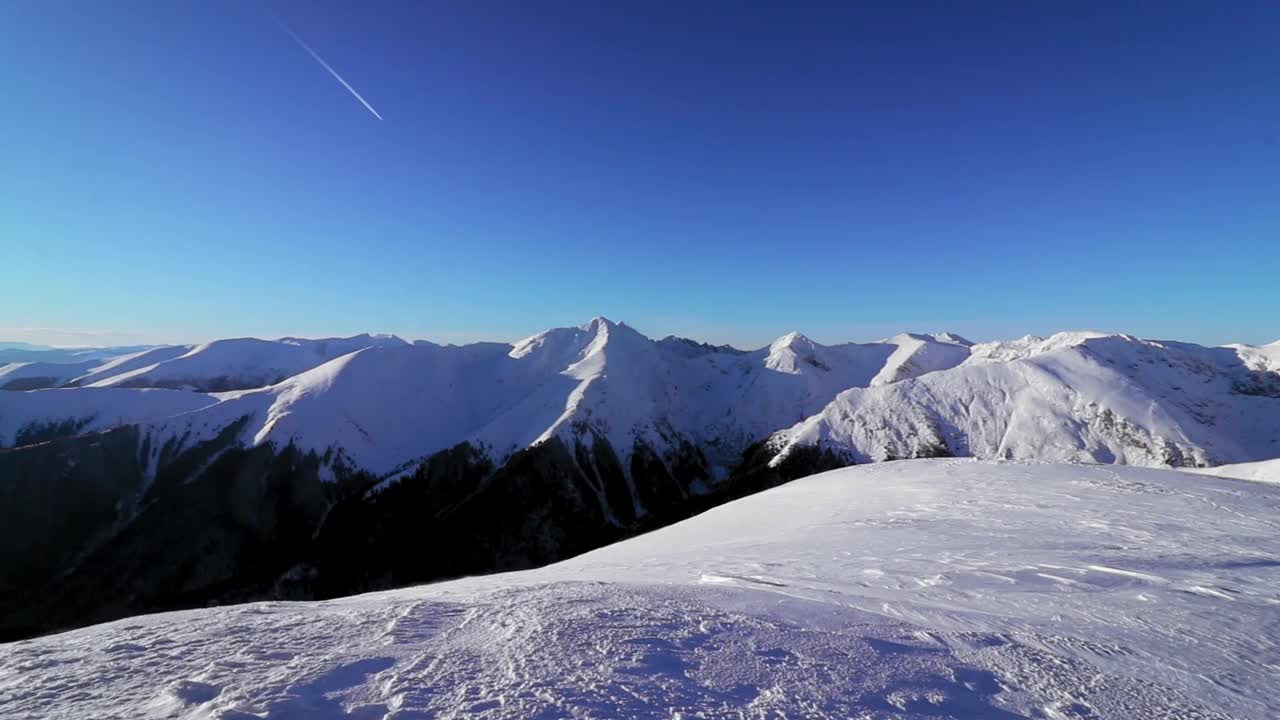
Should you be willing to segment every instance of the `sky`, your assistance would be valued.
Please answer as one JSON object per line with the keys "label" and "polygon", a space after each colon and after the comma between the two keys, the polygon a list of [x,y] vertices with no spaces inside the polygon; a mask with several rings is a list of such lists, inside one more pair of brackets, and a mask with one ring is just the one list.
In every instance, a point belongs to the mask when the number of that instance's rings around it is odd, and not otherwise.
{"label": "sky", "polygon": [[[611,2],[185,2],[14,0],[0,12],[0,339],[62,345],[195,341],[234,336],[329,336],[382,331],[446,342],[513,338],[603,315],[657,337],[674,334],[751,347],[796,329],[821,342],[867,340],[904,331],[952,331],[980,340],[1085,328],[1207,343],[1274,341],[1280,332],[1280,3],[1270,2]],[[369,104],[367,108],[289,34],[303,41]]]}

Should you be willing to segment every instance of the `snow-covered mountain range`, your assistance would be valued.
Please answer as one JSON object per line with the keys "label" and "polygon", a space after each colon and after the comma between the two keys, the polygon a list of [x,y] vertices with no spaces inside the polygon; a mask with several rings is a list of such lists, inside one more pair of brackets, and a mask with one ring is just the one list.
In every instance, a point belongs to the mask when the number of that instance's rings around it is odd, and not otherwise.
{"label": "snow-covered mountain range", "polygon": [[975,345],[957,336],[904,334],[873,343],[822,346],[795,332],[749,353],[675,338],[652,341],[625,325],[598,318],[580,327],[554,329],[514,343],[443,346],[368,335],[337,339],[221,340],[197,346],[162,346],[100,360],[0,364],[0,387],[175,389],[206,395],[177,405],[160,393],[46,393],[0,396],[0,445],[14,445],[22,427],[74,420],[95,431],[126,422],[159,421],[203,407],[197,416],[167,423],[179,436],[251,416],[242,435],[254,443],[294,444],[309,450],[341,452],[356,465],[379,474],[464,440],[488,449],[495,459],[553,437],[606,439],[625,458],[638,441],[665,453],[678,439],[710,452],[720,473],[737,462],[743,449],[772,435],[777,446],[822,445],[846,452],[857,461],[944,454],[1147,464],[1207,465],[1280,456],[1279,421],[1273,402],[1280,394],[1280,345],[1207,347],[1093,333],[1070,333]]}
{"label": "snow-covered mountain range", "polygon": [[1280,487],[1144,468],[950,460],[892,462],[832,471],[727,504],[687,521],[538,570],[491,575],[317,603],[269,602],[150,615],[0,646],[0,714],[14,718],[258,718],[976,718],[1264,720],[1280,716],[1275,680],[1280,633]]}
{"label": "snow-covered mountain range", "polygon": [[822,346],[794,332],[753,353],[705,346],[674,338],[652,341],[625,325],[597,318],[582,326],[550,330],[509,345],[492,343],[458,346],[413,345],[373,346],[301,372],[275,385],[233,395],[222,394],[218,406],[154,426],[161,437],[186,437],[187,444],[209,438],[238,418],[249,418],[241,435],[255,443],[295,444],[303,450],[332,451],[353,465],[382,475],[461,442],[476,446],[496,461],[556,437],[572,444],[606,442],[625,466],[639,446],[665,457],[690,444],[708,456],[709,468],[724,475],[750,445],[817,412],[843,389],[908,377],[959,363],[967,354],[967,344],[924,336],[902,336],[875,343]]}
{"label": "snow-covered mountain range", "polygon": [[38,359],[22,362],[0,363],[0,390],[25,390],[62,387],[113,387],[160,388],[218,391],[255,388],[273,384],[335,358],[364,348],[408,346],[405,341],[395,336],[366,334],[347,338],[306,339],[284,338],[272,341],[253,338],[225,339],[199,345],[106,349],[96,352],[78,351],[67,358],[62,351],[50,350],[53,359],[40,359],[40,353],[26,352]]}
{"label": "snow-covered mountain range", "polygon": [[[223,340],[196,346],[145,348],[0,365],[0,437],[0,553],[1,629],[12,634],[146,609],[256,597],[321,597],[451,575],[543,564],[675,520],[727,500],[820,470],[869,461],[944,456],[1204,467],[1280,457],[1280,345],[1211,347],[1090,332],[976,345],[952,334],[903,334],[877,342],[824,346],[793,332],[758,350],[744,351],[676,338],[651,340],[626,325],[597,317],[582,326],[553,329],[516,342],[447,346],[369,335],[337,339]],[[440,543],[440,552],[413,552],[405,544]],[[67,607],[41,604],[55,594]]]}
{"label": "snow-covered mountain range", "polygon": [[816,415],[779,435],[783,450],[795,444],[824,446],[841,450],[859,462],[940,454],[1152,465],[1202,466],[1280,456],[1280,380],[1276,360],[1280,346],[1208,348],[1184,343],[1146,341],[1123,335],[1063,333],[1044,340],[1036,338],[974,346],[969,360],[947,372],[934,373],[886,386],[849,389]]}

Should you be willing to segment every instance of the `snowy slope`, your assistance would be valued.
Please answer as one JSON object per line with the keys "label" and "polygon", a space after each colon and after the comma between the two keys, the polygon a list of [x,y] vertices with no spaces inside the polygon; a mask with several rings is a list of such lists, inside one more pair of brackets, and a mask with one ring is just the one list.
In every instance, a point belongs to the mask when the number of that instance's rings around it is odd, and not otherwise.
{"label": "snowy slope", "polygon": [[336,338],[317,340],[286,338],[276,341],[248,338],[219,340],[193,347],[183,354],[131,369],[81,383],[97,387],[162,387],[214,391],[260,387],[276,383],[342,355],[367,347],[395,347],[408,345],[404,341],[393,336],[360,335],[350,338]]}
{"label": "snowy slope", "polygon": [[[157,432],[191,442],[206,439],[239,417],[251,417],[243,436],[247,444],[294,444],[313,451],[339,450],[357,466],[381,474],[464,441],[487,450],[495,462],[518,450],[554,437],[590,443],[607,441],[625,465],[638,441],[665,457],[689,443],[701,448],[721,474],[739,460],[745,447],[818,411],[844,389],[866,385],[886,373],[888,360],[899,359],[890,374],[909,376],[960,358],[954,352],[960,345],[921,336],[904,336],[879,343],[823,346],[792,332],[759,351],[745,352],[670,339],[654,342],[626,325],[597,318],[581,326],[548,330],[510,345],[491,343],[456,346],[390,344],[364,349],[300,373],[270,388],[222,395],[221,405],[167,424]],[[127,383],[128,374],[108,382]]]}
{"label": "snowy slope", "polygon": [[1248,463],[1229,464],[1206,468],[1187,468],[1188,471],[1206,475],[1246,480],[1275,483],[1280,484],[1280,458]]}
{"label": "snowy slope", "polygon": [[196,346],[162,346],[101,357],[77,358],[88,353],[80,353],[76,358],[11,364],[0,367],[0,389],[18,390],[37,389],[64,386],[85,386],[100,382],[113,376],[150,366],[181,356],[192,350]]}
{"label": "snowy slope", "polygon": [[60,364],[96,361],[100,362],[118,356],[139,352],[153,346],[126,346],[75,348],[58,348],[17,343],[0,342],[0,366],[12,363],[43,362]]}
{"label": "snowy slope", "polygon": [[13,350],[26,353],[32,360],[24,362],[0,362],[0,389],[32,389],[69,384],[75,386],[186,387],[200,389],[247,388],[270,384],[339,356],[367,347],[390,347],[408,345],[396,336],[364,334],[346,338],[307,339],[287,337],[272,341],[253,338],[221,340],[203,345],[182,345],[135,348],[130,347],[70,350]]}
{"label": "snowy slope", "polygon": [[98,366],[101,362],[93,360],[86,360],[72,363],[38,362],[12,363],[0,365],[0,390],[27,390],[58,386]]}
{"label": "snowy slope", "polygon": [[1267,345],[1257,346],[1242,344],[1233,344],[1224,346],[1235,351],[1248,367],[1256,370],[1272,372],[1280,372],[1280,340]]}
{"label": "snowy slope", "polygon": [[714,509],[689,521],[540,570],[475,578],[320,603],[264,603],[139,617],[0,647],[0,714],[15,718],[391,718],[670,717],[1227,718],[1272,718],[1280,715],[1274,684],[1280,601],[1280,488],[1158,470],[949,460],[887,463],[818,475]]}
{"label": "snowy slope", "polygon": [[70,380],[69,384],[76,386],[89,386],[114,376],[152,366],[181,356],[193,350],[197,346],[191,345],[178,345],[153,348],[138,352],[122,355],[97,364],[87,372]]}
{"label": "snowy slope", "polygon": [[881,371],[869,384],[873,386],[891,383],[932,372],[952,368],[969,359],[973,343],[954,335],[944,333],[935,335],[902,334],[882,341],[897,347]]}
{"label": "snowy slope", "polygon": [[976,344],[971,347],[972,363],[989,362],[1005,362],[1024,359],[1061,349],[1080,345],[1088,341],[1108,338],[1109,334],[1092,331],[1067,331],[1054,334],[1048,338],[1032,335],[1028,335],[1012,340],[1001,340]]}
{"label": "snowy slope", "polygon": [[741,461],[745,448],[789,426],[773,440],[783,449],[820,444],[860,461],[942,454],[1140,464],[1200,465],[1280,456],[1280,346],[1204,347],[1083,331],[976,345],[954,335],[900,335],[876,343],[824,346],[794,332],[759,350],[746,352],[670,338],[654,342],[624,324],[597,318],[581,326],[548,330],[513,344],[483,343],[459,347],[405,342],[393,336],[360,336],[342,339],[225,340],[194,347],[159,348],[113,360],[71,380],[87,386],[151,386],[220,389],[266,387],[220,394],[220,405],[155,429],[164,438],[207,439],[244,416],[250,418],[241,440],[249,445],[294,443],[317,452],[340,450],[353,465],[379,474],[409,467],[416,460],[464,441],[484,449],[494,461],[553,437],[589,445],[605,440],[625,467],[634,449],[643,445],[668,462],[686,446],[698,447],[718,478]]}
{"label": "snowy slope", "polygon": [[44,430],[69,423],[81,434],[126,424],[155,421],[212,406],[217,399],[205,394],[176,390],[107,388],[80,388],[76,389],[52,389],[23,392],[0,391],[0,448],[13,446],[20,435],[40,434]]}
{"label": "snowy slope", "polygon": [[[859,461],[943,454],[1140,464],[1200,465],[1280,457],[1280,345],[1210,348],[1085,331],[975,345],[957,336],[904,334],[875,343],[824,346],[793,332],[749,353],[672,338],[654,342],[625,325],[597,318],[581,326],[548,330],[510,345],[488,342],[459,347],[405,342],[393,336],[281,340],[231,339],[202,345],[158,348],[60,372],[70,384],[93,387],[170,387],[219,391],[220,405],[153,429],[162,438],[208,439],[241,418],[250,418],[240,440],[249,445],[292,443],[320,453],[337,449],[355,466],[380,474],[410,467],[414,461],[464,441],[483,448],[494,462],[551,437],[590,446],[603,439],[625,468],[636,447],[649,448],[666,463],[692,446],[705,458],[712,476],[721,477],[741,461],[744,449],[785,428],[773,441],[784,450],[809,444],[830,448]],[[10,366],[15,379],[49,370]]]}
{"label": "snowy slope", "polygon": [[841,451],[859,462],[947,454],[994,458],[1013,458],[1155,465],[1202,465],[1280,456],[1280,375],[1246,365],[1236,350],[1090,333],[1063,333],[1047,339],[1033,338],[975,346],[971,358],[959,366],[893,384],[844,392],[821,412],[774,438],[784,456],[794,447],[814,444]]}

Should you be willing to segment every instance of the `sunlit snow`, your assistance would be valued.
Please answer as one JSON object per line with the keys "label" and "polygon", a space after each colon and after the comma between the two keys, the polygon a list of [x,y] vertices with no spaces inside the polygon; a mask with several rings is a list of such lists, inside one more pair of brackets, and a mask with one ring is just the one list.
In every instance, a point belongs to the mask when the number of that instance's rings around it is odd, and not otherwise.
{"label": "sunlit snow", "polygon": [[0,713],[6,717],[94,718],[248,718],[629,717],[1275,718],[1280,712],[1275,685],[1280,657],[1280,487],[1144,468],[914,459],[816,475],[715,509],[689,521],[546,568],[316,603],[266,603],[153,615],[0,646]]}

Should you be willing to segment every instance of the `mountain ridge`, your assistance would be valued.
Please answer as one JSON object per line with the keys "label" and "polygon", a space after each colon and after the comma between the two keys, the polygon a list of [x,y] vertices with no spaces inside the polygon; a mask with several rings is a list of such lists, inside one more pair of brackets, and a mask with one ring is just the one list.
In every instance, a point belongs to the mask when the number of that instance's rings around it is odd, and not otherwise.
{"label": "mountain ridge", "polygon": [[[315,340],[234,340],[121,356],[89,386],[0,392],[0,513],[0,524],[12,527],[15,571],[0,572],[0,588],[9,588],[0,634],[19,635],[132,612],[267,597],[325,597],[446,577],[545,564],[666,524],[731,499],[842,465],[900,458],[956,456],[1153,465],[1197,466],[1280,458],[1280,381],[1267,346],[1213,347],[1078,331],[977,345],[952,334],[901,334],[878,342],[823,345],[795,332],[750,352],[671,338],[653,341],[625,324],[596,317],[580,326],[556,328],[510,343],[439,345],[378,336]],[[76,498],[77,524],[66,521],[67,498]]]}

